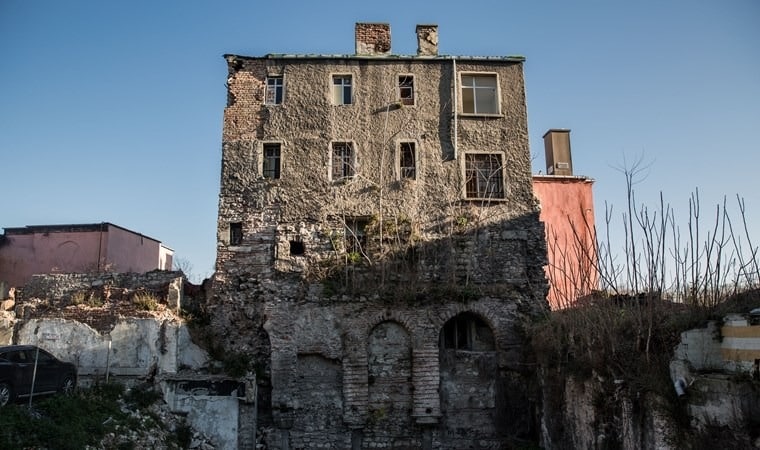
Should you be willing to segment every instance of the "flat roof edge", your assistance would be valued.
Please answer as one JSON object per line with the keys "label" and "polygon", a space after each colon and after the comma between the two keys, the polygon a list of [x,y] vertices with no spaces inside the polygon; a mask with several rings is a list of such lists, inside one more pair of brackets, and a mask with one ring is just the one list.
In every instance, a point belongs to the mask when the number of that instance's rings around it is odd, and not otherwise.
{"label": "flat roof edge", "polygon": [[360,60],[395,61],[407,61],[411,60],[420,61],[448,61],[452,60],[467,61],[482,61],[523,62],[526,60],[525,56],[519,55],[497,56],[478,56],[456,55],[432,55],[428,56],[410,55],[367,55],[345,54],[276,54],[272,53],[261,56],[249,56],[233,54],[223,54],[224,59],[263,60],[285,59],[306,60],[320,60],[337,59]]}

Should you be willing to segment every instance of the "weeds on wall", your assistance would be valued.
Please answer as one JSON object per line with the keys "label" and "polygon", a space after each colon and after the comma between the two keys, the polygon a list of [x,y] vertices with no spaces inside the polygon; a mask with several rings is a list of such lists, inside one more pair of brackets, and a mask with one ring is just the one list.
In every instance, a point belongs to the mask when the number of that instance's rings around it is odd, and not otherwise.
{"label": "weeds on wall", "polygon": [[134,293],[132,297],[132,301],[135,306],[139,309],[145,311],[157,311],[160,307],[160,300],[158,296],[151,292],[141,290]]}
{"label": "weeds on wall", "polygon": [[[625,386],[634,402],[651,392],[669,401],[671,417],[688,429],[689,421],[683,407],[676,399],[669,372],[669,363],[683,331],[704,325],[709,319],[718,319],[729,312],[746,312],[760,304],[760,273],[757,247],[749,237],[744,199],[737,197],[738,216],[732,213],[726,198],[706,215],[697,190],[689,199],[689,214],[685,224],[677,223],[674,210],[661,195],[657,207],[650,208],[637,202],[634,187],[643,178],[645,169],[639,163],[623,171],[627,189],[627,203],[621,217],[624,238],[622,251],[616,252],[612,245],[613,207],[606,207],[602,231],[595,229],[593,224],[573,224],[569,245],[559,246],[560,239],[552,239],[553,230],[548,231],[549,250],[554,253],[554,264],[546,269],[550,284],[564,287],[564,297],[560,298],[560,308],[532,327],[530,337],[535,353],[548,378],[557,376],[556,385],[562,385],[566,376],[603,381],[613,393],[618,386]],[[615,403],[612,395],[603,400]],[[595,237],[589,247],[588,235]]]}

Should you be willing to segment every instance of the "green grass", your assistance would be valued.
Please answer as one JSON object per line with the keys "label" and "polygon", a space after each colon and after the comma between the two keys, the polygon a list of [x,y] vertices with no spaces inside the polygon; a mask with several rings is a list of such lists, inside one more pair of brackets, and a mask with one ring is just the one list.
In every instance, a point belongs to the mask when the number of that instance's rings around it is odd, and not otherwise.
{"label": "green grass", "polygon": [[[10,404],[0,408],[0,449],[21,449],[30,448],[66,450],[82,449],[89,445],[97,446],[109,432],[119,434],[119,430],[127,429],[136,430],[152,430],[163,426],[156,416],[145,410],[161,398],[161,393],[149,385],[139,385],[128,391],[120,384],[110,383],[97,385],[90,389],[79,390],[69,395],[58,395],[36,399],[31,410],[25,404]],[[192,434],[191,430],[185,425],[176,430],[176,436],[169,435],[168,438],[175,441],[166,448],[180,448]],[[140,421],[122,410],[122,404],[130,410],[142,410],[141,415],[147,419]],[[120,443],[118,448],[130,448],[127,443]]]}

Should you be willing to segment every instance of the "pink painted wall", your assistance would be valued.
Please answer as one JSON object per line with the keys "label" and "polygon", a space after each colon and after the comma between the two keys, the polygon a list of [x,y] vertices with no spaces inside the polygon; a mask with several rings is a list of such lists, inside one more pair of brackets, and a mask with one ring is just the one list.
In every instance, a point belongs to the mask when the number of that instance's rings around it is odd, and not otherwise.
{"label": "pink painted wall", "polygon": [[[158,269],[170,270],[174,252],[153,239],[109,223],[99,224],[28,227],[30,229],[6,229],[5,240],[0,246],[0,284],[5,284],[5,289],[15,286],[23,286],[34,274],[51,273],[73,273],[107,271],[122,272],[145,272]],[[159,265],[163,260],[164,266]]]}
{"label": "pink painted wall", "polygon": [[549,263],[546,267],[546,273],[550,283],[550,291],[547,299],[552,309],[559,309],[570,306],[580,297],[587,295],[599,287],[599,276],[596,263],[597,257],[595,238],[595,223],[592,186],[594,181],[589,178],[578,176],[550,176],[534,175],[533,180],[534,193],[541,203],[540,220],[545,223],[548,258]]}
{"label": "pink painted wall", "polygon": [[113,266],[112,270],[116,272],[143,272],[157,269],[160,252],[160,242],[144,236],[121,228],[112,226],[109,230],[108,237],[108,246],[107,261]]}
{"label": "pink painted wall", "polygon": [[20,286],[30,279],[33,274],[57,272],[86,272],[98,270],[99,253],[101,265],[105,261],[104,250],[101,245],[100,232],[56,232],[52,233],[39,233],[8,236],[8,241],[0,250],[0,280],[7,282],[9,286]]}

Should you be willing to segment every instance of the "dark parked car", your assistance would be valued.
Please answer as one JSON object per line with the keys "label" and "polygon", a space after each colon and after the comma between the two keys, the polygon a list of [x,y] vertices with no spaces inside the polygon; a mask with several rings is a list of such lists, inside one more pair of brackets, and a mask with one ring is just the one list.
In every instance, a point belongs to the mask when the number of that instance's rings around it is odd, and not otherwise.
{"label": "dark parked car", "polygon": [[[0,346],[0,407],[19,398],[28,398],[31,394],[37,395],[48,394],[58,392],[70,392],[75,388],[77,379],[77,370],[74,364],[61,361],[46,351],[35,346],[29,345]],[[37,362],[35,374],[35,358]],[[34,386],[31,385],[34,377]]]}

